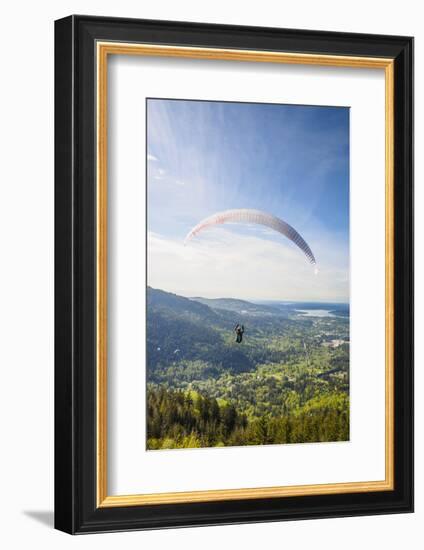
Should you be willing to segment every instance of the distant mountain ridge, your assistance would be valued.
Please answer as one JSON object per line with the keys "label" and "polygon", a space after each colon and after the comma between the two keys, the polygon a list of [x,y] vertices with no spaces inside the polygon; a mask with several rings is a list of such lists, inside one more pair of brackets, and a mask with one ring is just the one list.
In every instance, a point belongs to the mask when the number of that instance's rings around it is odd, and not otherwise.
{"label": "distant mountain ridge", "polygon": [[[268,306],[257,305],[246,301],[233,299],[220,299],[214,300],[199,298],[191,299],[161,290],[147,287],[147,350],[149,378],[154,380],[154,374],[157,369],[172,364],[176,361],[202,361],[209,364],[212,369],[227,369],[233,372],[241,372],[251,370],[262,353],[253,343],[252,339],[267,331],[284,331],[288,321],[278,310]],[[244,323],[247,337],[242,346],[234,345],[234,328],[236,323]],[[268,358],[278,360],[279,352],[270,352]]]}
{"label": "distant mountain ridge", "polygon": [[275,315],[281,316],[282,314],[281,310],[272,306],[257,304],[243,300],[230,298],[223,298],[211,299],[199,297],[193,297],[189,299],[191,300],[206,305],[213,309],[233,311],[242,315],[262,316]]}
{"label": "distant mountain ridge", "polygon": [[198,301],[194,301],[188,298],[183,297],[176,294],[167,292],[159,289],[155,289],[151,287],[147,287],[147,307],[153,307],[157,310],[165,309],[167,310],[171,309],[175,314],[189,314],[203,320],[212,318],[216,319],[216,313],[206,305]]}

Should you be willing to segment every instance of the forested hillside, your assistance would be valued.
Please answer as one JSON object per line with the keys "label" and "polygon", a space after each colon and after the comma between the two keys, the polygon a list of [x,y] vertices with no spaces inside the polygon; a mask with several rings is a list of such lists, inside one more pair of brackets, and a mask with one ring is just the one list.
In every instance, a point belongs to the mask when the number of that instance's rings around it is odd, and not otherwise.
{"label": "forested hillside", "polygon": [[[148,388],[147,403],[148,449],[332,441],[340,441],[349,439],[349,319],[347,306],[325,304],[328,312],[323,314],[323,304],[259,304],[229,299],[211,300],[200,298],[190,299],[149,288],[147,307],[147,376]],[[234,325],[244,323],[245,333],[241,344],[235,344]]]}

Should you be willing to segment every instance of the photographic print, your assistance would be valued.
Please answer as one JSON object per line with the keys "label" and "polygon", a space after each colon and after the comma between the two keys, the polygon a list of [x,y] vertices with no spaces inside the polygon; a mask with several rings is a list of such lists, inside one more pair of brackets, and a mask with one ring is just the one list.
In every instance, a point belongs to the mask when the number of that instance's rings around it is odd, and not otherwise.
{"label": "photographic print", "polygon": [[55,528],[73,534],[413,512],[413,41],[412,37],[74,15],[55,21]]}
{"label": "photographic print", "polygon": [[146,100],[147,232],[147,306],[146,313],[147,365],[146,376],[147,450],[349,441],[349,107],[339,107],[150,98]]}

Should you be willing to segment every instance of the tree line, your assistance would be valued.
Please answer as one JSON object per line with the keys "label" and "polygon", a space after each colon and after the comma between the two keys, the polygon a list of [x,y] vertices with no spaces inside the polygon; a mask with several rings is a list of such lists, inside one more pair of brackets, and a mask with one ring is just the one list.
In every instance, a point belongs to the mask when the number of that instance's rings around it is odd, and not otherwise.
{"label": "tree line", "polygon": [[349,439],[349,399],[346,394],[336,393],[312,399],[303,406],[288,414],[279,416],[264,415],[258,418],[250,418],[238,412],[233,404],[219,402],[214,398],[195,392],[172,390],[160,386],[147,388],[147,448],[151,450],[161,449],[274,444],[328,441],[344,441]]}

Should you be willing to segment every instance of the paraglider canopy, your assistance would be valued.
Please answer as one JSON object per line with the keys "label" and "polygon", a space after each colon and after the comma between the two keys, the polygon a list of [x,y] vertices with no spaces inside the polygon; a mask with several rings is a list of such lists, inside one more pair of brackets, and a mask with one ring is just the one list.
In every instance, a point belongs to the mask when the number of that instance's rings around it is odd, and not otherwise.
{"label": "paraglider canopy", "polygon": [[[194,237],[205,229],[221,224],[230,223],[251,223],[266,226],[276,231],[285,236],[297,246],[304,254],[312,265],[316,266],[316,261],[314,255],[306,242],[301,236],[293,227],[283,220],[271,214],[262,211],[251,209],[236,209],[232,210],[228,210],[216,213],[204,219],[194,227],[191,230],[187,235],[184,242],[186,244]],[[317,270],[315,267],[315,274]]]}

